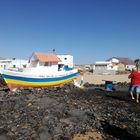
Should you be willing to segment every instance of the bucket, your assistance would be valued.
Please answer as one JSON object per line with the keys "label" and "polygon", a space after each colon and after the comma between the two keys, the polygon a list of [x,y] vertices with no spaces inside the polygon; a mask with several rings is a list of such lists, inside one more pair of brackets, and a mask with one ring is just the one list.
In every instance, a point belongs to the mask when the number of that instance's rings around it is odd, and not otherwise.
{"label": "bucket", "polygon": [[113,82],[111,81],[105,81],[105,89],[108,90],[112,90],[113,86]]}

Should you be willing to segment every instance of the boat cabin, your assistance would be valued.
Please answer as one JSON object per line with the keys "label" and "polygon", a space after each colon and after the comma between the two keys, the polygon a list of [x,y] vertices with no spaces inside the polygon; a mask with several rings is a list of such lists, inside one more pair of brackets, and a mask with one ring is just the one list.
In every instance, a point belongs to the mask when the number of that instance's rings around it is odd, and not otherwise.
{"label": "boat cabin", "polygon": [[38,72],[36,71],[41,72],[43,73],[44,71],[46,74],[46,71],[50,73],[51,72],[58,71],[58,62],[62,62],[61,61],[57,56],[56,54],[52,53],[42,53],[37,52],[33,53],[29,60],[30,66],[29,64],[29,68],[32,68],[32,72]]}

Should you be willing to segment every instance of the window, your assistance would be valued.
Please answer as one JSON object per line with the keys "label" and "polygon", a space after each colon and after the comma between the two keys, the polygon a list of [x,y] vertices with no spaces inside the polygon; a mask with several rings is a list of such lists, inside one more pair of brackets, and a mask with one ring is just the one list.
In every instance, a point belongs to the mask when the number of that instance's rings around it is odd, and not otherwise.
{"label": "window", "polygon": [[45,62],[44,66],[49,66],[49,63],[47,62]]}

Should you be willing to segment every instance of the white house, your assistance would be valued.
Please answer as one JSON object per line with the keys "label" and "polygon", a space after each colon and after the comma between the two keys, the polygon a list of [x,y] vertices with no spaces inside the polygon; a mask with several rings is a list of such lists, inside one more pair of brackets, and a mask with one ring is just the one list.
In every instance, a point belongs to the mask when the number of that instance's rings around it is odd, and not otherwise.
{"label": "white house", "polygon": [[121,69],[126,70],[133,70],[131,69],[135,67],[135,65],[134,61],[129,58],[125,57],[113,57],[107,60],[108,61],[113,61],[111,62],[115,61],[119,63],[117,64],[123,64],[120,68],[118,65],[118,71],[119,69],[123,70]]}
{"label": "white house", "polygon": [[[8,59],[0,58],[0,72],[2,68],[3,69],[21,69],[26,68],[35,67],[37,66],[41,68],[41,66],[47,65],[49,66],[48,71],[51,65],[52,68],[53,66],[53,69],[51,68],[52,71],[54,68],[54,70],[59,69],[61,70],[61,68],[64,69],[68,70],[73,69],[74,64],[73,63],[73,56],[71,55],[57,55],[53,53],[40,53],[36,52],[34,53],[33,53],[30,59],[31,60],[18,59],[14,58],[12,59]],[[27,68],[26,70],[28,70]]]}
{"label": "white house", "polygon": [[134,61],[128,58],[120,57],[112,57],[105,61],[97,61],[94,66],[93,69],[94,67],[94,73],[97,74],[115,74],[117,70],[118,71],[133,70],[131,69],[135,67]]}
{"label": "white house", "polygon": [[29,63],[28,64],[28,60],[21,59],[17,59],[13,58],[15,59],[0,59],[0,73],[1,71],[1,70],[6,69],[21,69],[27,67]]}
{"label": "white house", "polygon": [[57,63],[61,66],[59,67],[63,67],[67,69],[72,69],[74,65],[73,60],[73,56],[71,55],[58,55],[57,54],[58,58],[62,61]]}
{"label": "white house", "polygon": [[0,72],[1,74],[1,70],[9,68],[11,61],[12,60],[6,59],[0,59]]}
{"label": "white house", "polygon": [[130,71],[137,66],[133,65],[126,65],[125,68],[126,70],[130,70]]}
{"label": "white house", "polygon": [[109,60],[111,62],[117,64],[119,63],[119,60],[115,58],[113,58]]}
{"label": "white house", "polygon": [[58,62],[62,62],[61,61],[57,56],[56,54],[52,53],[46,53],[37,52],[33,53],[29,60],[30,64],[28,68],[24,69],[25,72],[28,72],[32,74],[41,73],[39,74],[47,73],[45,72],[53,74],[54,72],[58,71],[59,67],[58,66]]}
{"label": "white house", "polygon": [[115,63],[110,61],[96,61],[95,65],[94,66],[94,74],[115,74],[117,70],[117,65],[115,64],[116,62]]}
{"label": "white house", "polygon": [[15,68],[24,68],[28,67],[29,63],[28,60],[22,59],[12,59],[10,65],[10,67]]}
{"label": "white house", "polygon": [[115,64],[111,61],[96,61],[95,66],[99,65],[102,66],[106,66],[106,69],[109,70],[117,70],[117,65]]}

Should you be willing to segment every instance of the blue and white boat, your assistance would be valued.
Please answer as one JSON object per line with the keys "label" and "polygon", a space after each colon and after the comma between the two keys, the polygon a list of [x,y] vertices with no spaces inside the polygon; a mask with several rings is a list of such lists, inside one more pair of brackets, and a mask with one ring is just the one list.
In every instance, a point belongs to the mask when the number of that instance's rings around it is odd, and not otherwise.
{"label": "blue and white boat", "polygon": [[30,61],[29,66],[30,67],[18,70],[2,70],[1,74],[10,90],[15,90],[18,88],[37,87],[44,87],[55,86],[70,82],[75,79],[78,73],[78,70],[76,69],[67,69],[69,70],[63,69],[62,64],[60,69],[58,62],[62,61],[53,53],[48,53],[50,54],[42,53],[33,53],[29,61]]}

